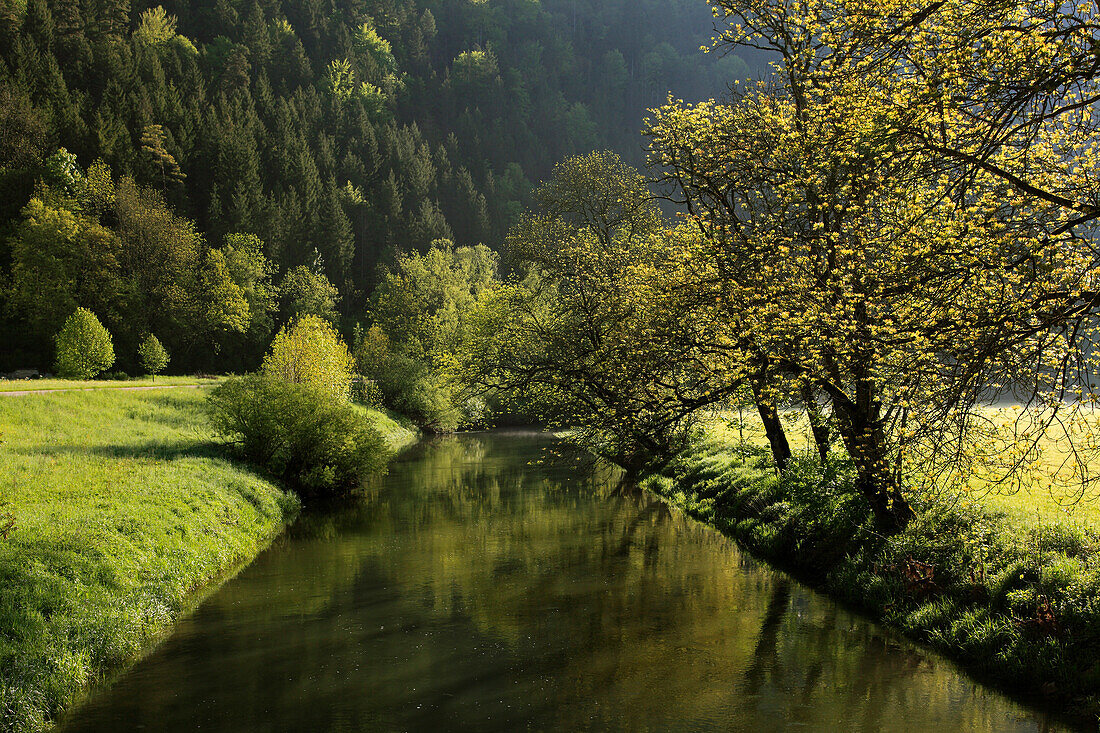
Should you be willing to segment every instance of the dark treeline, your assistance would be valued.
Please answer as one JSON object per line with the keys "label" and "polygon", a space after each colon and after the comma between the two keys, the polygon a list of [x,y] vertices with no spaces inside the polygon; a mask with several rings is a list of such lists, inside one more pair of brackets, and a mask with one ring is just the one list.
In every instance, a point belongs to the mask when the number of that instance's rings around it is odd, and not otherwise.
{"label": "dark treeline", "polygon": [[424,251],[437,239],[496,246],[540,179],[563,157],[597,148],[618,149],[629,161],[642,159],[638,133],[646,108],[662,103],[670,89],[685,100],[721,94],[730,80],[748,74],[740,57],[699,54],[711,33],[710,10],[695,0],[581,3],[572,1],[332,0],[167,0],[163,6],[125,0],[19,0],[0,5],[0,342],[0,370],[52,365],[54,333],[77,306],[95,310],[118,340],[119,367],[133,370],[137,342],[154,332],[172,352],[172,370],[254,368],[275,327],[297,312],[315,312],[335,319],[347,333],[365,316],[372,290],[401,253]]}

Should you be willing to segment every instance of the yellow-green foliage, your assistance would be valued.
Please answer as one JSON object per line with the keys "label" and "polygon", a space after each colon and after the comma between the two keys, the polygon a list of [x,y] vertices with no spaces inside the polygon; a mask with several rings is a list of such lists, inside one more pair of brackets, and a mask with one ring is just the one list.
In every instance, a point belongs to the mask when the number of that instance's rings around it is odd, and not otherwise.
{"label": "yellow-green foliage", "polygon": [[463,351],[473,310],[497,284],[498,256],[485,246],[457,247],[450,240],[436,240],[427,253],[401,256],[392,271],[386,273],[373,296],[372,313],[375,324],[357,337],[355,356],[361,373],[378,384],[386,404],[415,420],[428,430],[448,433],[461,425],[476,423],[482,416],[484,404],[478,399],[464,399],[456,375],[458,365],[464,358]]}
{"label": "yellow-green foliage", "polygon": [[330,323],[314,315],[306,315],[281,330],[274,340],[270,352],[264,360],[262,370],[264,374],[287,382],[306,385],[325,391],[333,396],[346,399],[352,375],[353,361],[347,347]]}
{"label": "yellow-green foliage", "polygon": [[354,35],[354,46],[356,51],[369,57],[380,69],[384,73],[392,73],[396,71],[397,66],[390,42],[379,35],[372,22],[369,18],[366,23],[362,23]]}
{"label": "yellow-green foliage", "polygon": [[89,379],[114,365],[115,355],[110,334],[93,313],[83,308],[78,308],[66,321],[56,338],[57,357],[56,366],[57,372],[61,377],[79,379]]}
{"label": "yellow-green foliage", "polygon": [[175,17],[166,13],[163,7],[157,6],[141,13],[139,24],[133,35],[134,40],[140,45],[147,46],[157,46],[165,44],[172,40],[176,35],[177,21]]}
{"label": "yellow-green foliage", "polygon": [[139,346],[138,353],[139,360],[146,373],[152,375],[157,374],[165,369],[170,358],[168,353],[154,334],[149,334]]}
{"label": "yellow-green foliage", "polygon": [[[820,389],[838,416],[834,428],[854,462],[883,531],[894,532],[912,518],[896,477],[930,487],[951,472],[965,480],[981,456],[983,429],[970,409],[990,394],[1027,390],[1064,421],[1086,389],[1079,376],[1096,368],[1088,346],[1099,338],[1093,284],[1100,279],[1100,265],[1087,232],[1100,213],[1095,204],[1100,127],[1091,101],[1100,87],[1084,60],[1096,57],[1092,4],[1003,3],[945,0],[919,8],[902,0],[809,0],[797,4],[711,0],[717,22],[716,46],[725,52],[742,46],[772,51],[774,74],[725,100],[690,104],[672,99],[653,114],[648,131],[652,167],[689,207],[685,217],[701,234],[679,257],[694,261],[695,282],[682,289],[713,309],[727,330],[703,336],[710,348],[758,367],[767,390]],[[1006,463],[1013,473],[1028,460],[1029,442],[1053,423],[1037,424],[1009,449]],[[771,431],[777,465],[783,465],[781,440]]]}
{"label": "yellow-green foliage", "polygon": [[121,668],[190,607],[205,584],[253,556],[296,509],[295,497],[223,458],[201,413],[205,395],[198,389],[141,392],[106,391],[5,398],[0,405],[0,504],[14,515],[15,527],[0,546],[0,730],[43,731],[89,684]]}
{"label": "yellow-green foliage", "polygon": [[374,428],[367,415],[343,398],[335,396],[320,386],[284,381],[264,374],[226,380],[211,393],[208,402],[208,414],[217,433],[232,444],[248,460],[312,497],[350,491],[358,487],[366,476],[382,468],[388,456],[385,440]]}

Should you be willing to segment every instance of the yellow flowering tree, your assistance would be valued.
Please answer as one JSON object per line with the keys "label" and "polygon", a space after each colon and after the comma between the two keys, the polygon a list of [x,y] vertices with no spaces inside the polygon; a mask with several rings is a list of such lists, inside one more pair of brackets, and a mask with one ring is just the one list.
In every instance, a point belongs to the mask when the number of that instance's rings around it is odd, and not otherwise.
{"label": "yellow flowering tree", "polygon": [[[719,276],[700,280],[725,318],[776,370],[827,395],[837,415],[837,430],[857,469],[857,485],[884,531],[903,528],[913,514],[903,490],[903,478],[932,480],[941,469],[971,462],[978,421],[972,406],[1016,390],[1045,396],[1052,412],[1076,388],[1068,368],[1096,309],[1097,261],[1081,228],[1088,226],[1087,186],[1072,186],[1067,173],[1091,165],[1092,128],[1080,119],[1081,55],[1044,32],[1057,24],[1036,19],[1026,34],[984,23],[991,49],[967,55],[976,40],[960,30],[959,19],[988,4],[951,0],[917,8],[905,3],[813,0],[778,3],[712,1],[717,16],[729,24],[717,43],[752,45],[778,53],[772,80],[741,91],[731,103],[669,104],[656,112],[649,129],[653,160],[703,236],[695,256],[712,264]],[[1076,83],[1037,80],[1028,62],[1061,58]],[[1011,81],[985,83],[988,78],[1017,80],[1023,112],[995,117],[978,113],[1008,99]],[[994,3],[996,22],[1022,21],[1028,11],[1025,3]],[[1046,131],[1041,108],[1062,119]],[[1087,203],[1069,201],[1071,188]]]}

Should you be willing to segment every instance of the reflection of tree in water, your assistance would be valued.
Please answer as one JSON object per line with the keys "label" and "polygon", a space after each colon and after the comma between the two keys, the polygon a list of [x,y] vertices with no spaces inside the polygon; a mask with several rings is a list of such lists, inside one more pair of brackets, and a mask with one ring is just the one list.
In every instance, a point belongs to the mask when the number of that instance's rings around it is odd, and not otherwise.
{"label": "reflection of tree in water", "polygon": [[[241,687],[217,714],[235,720],[279,710],[287,727],[313,728],[455,728],[774,729],[794,722],[816,729],[883,728],[900,719],[910,728],[999,729],[1006,712],[994,698],[965,695],[968,685],[952,672],[882,638],[868,626],[740,555],[729,541],[620,481],[617,473],[591,466],[582,473],[567,452],[547,458],[544,440],[460,436],[438,440],[407,454],[355,505],[336,513],[307,515],[286,540],[211,600],[200,616],[213,631],[185,642],[199,652],[167,667],[159,715],[192,723],[187,707],[216,706],[225,679]],[[159,693],[129,689],[120,693],[126,700],[153,699]],[[178,680],[198,679],[193,699],[180,693]]]}
{"label": "reflection of tree in water", "polygon": [[[566,461],[519,462],[513,454],[496,461],[493,447],[480,447],[479,465],[435,473],[453,479],[431,489],[421,482],[418,495],[414,542],[385,560],[396,578],[413,577],[427,569],[431,591],[422,595],[436,614],[467,619],[484,635],[502,640],[514,652],[557,669],[559,710],[575,713],[560,722],[579,725],[598,712],[578,701],[603,701],[634,728],[665,720],[728,717],[756,727],[779,705],[792,720],[826,729],[843,720],[855,727],[884,725],[896,711],[937,708],[964,728],[983,729],[983,704],[959,705],[954,674],[929,664],[908,646],[898,646],[829,604],[807,602],[806,593],[771,572],[730,562],[736,551],[728,541],[677,514],[610,474],[579,479]],[[746,680],[733,688],[715,681],[732,677]],[[746,702],[764,701],[763,710]]]}
{"label": "reflection of tree in water", "polygon": [[780,578],[774,585],[771,593],[754,649],[751,662],[745,674],[745,690],[751,695],[757,695],[763,685],[765,674],[770,671],[773,677],[782,677],[777,645],[781,623],[788,610],[790,599],[790,583],[784,578]]}

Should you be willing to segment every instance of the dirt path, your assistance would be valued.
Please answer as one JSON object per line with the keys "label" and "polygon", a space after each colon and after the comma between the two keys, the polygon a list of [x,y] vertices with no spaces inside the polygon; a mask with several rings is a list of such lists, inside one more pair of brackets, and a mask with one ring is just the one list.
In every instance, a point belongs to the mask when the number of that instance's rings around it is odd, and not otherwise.
{"label": "dirt path", "polygon": [[198,389],[209,385],[168,385],[158,386],[119,387],[64,388],[60,389],[26,390],[0,392],[0,397],[6,397],[36,395],[45,395],[57,393],[92,391],[137,391],[171,389]]}

